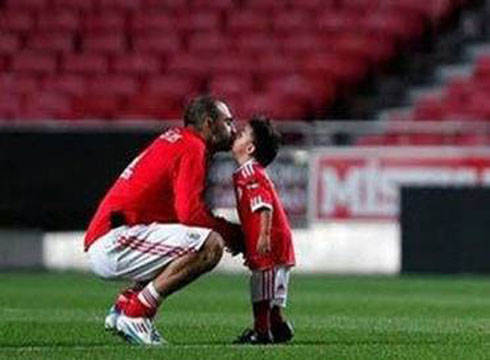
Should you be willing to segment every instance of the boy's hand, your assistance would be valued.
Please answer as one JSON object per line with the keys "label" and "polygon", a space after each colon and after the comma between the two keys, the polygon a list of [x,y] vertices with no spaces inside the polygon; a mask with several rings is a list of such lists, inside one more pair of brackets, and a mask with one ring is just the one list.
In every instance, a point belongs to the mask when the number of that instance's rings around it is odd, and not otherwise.
{"label": "boy's hand", "polygon": [[257,246],[256,250],[259,255],[264,255],[268,254],[271,250],[270,240],[270,236],[263,235],[261,234],[258,239]]}

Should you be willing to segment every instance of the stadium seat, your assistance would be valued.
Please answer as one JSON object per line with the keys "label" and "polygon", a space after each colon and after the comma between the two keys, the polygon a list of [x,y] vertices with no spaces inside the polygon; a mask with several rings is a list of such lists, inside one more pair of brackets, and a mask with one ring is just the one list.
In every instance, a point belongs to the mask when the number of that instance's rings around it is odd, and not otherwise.
{"label": "stadium seat", "polygon": [[121,34],[125,31],[126,22],[125,15],[122,13],[114,11],[108,11],[110,12],[96,13],[90,13],[85,16],[83,22],[83,29],[84,33],[105,34]]}
{"label": "stadium seat", "polygon": [[55,33],[58,32],[63,33],[70,32],[74,32],[80,29],[80,19],[77,13],[74,11],[67,10],[53,11],[47,11],[38,13],[38,30],[45,32],[51,32]]}
{"label": "stadium seat", "polygon": [[197,56],[203,53],[222,53],[229,52],[231,47],[231,43],[230,39],[219,32],[207,32],[199,33],[199,32],[194,34],[190,37],[188,41],[189,45],[189,51]]}
{"label": "stadium seat", "polygon": [[42,51],[68,53],[73,51],[73,37],[71,34],[52,32],[38,32],[33,34],[27,43],[27,48],[37,51]]}
{"label": "stadium seat", "polygon": [[5,93],[0,96],[0,120],[7,120],[18,119],[20,111],[22,107],[22,100],[21,96],[10,93]]}
{"label": "stadium seat", "polygon": [[251,77],[247,77],[242,75],[217,75],[213,76],[208,85],[210,93],[219,95],[225,98],[229,96],[240,96],[240,95],[252,92],[253,88],[253,82]]}
{"label": "stadium seat", "polygon": [[0,29],[6,32],[22,33],[23,34],[28,33],[34,26],[35,22],[34,18],[30,13],[26,11],[9,10],[5,10],[0,12]]}
{"label": "stadium seat", "polygon": [[180,74],[188,76],[192,76],[198,78],[203,78],[210,74],[210,67],[209,60],[204,58],[199,58],[190,54],[183,53],[179,53],[172,56],[169,60],[167,68],[167,72],[174,74]]}
{"label": "stadium seat", "polygon": [[70,99],[64,94],[45,92],[26,97],[26,100],[20,114],[20,116],[26,119],[31,119],[48,120],[53,118],[63,118],[69,111],[71,106]]}
{"label": "stadium seat", "polygon": [[185,11],[189,10],[189,5],[187,0],[168,0],[164,1],[160,0],[140,0],[141,8],[149,12],[158,11],[176,12]]}
{"label": "stadium seat", "polygon": [[52,54],[41,52],[27,51],[16,53],[12,58],[12,70],[19,73],[26,73],[47,74],[51,74],[57,71],[57,62],[56,57]]}
{"label": "stadium seat", "polygon": [[80,11],[87,12],[93,10],[93,2],[90,0],[50,0],[51,2],[51,6],[55,11],[58,10],[65,10]]}
{"label": "stadium seat", "polygon": [[5,0],[4,2],[4,6],[8,9],[20,9],[30,11],[37,11],[42,10],[48,7],[48,0]]}
{"label": "stadium seat", "polygon": [[89,80],[88,83],[88,93],[92,95],[123,96],[131,96],[135,94],[139,91],[138,81],[134,78],[130,76],[118,75],[106,75],[102,76],[99,76]]}
{"label": "stadium seat", "polygon": [[144,35],[153,33],[161,36],[165,34],[170,34],[175,33],[176,26],[177,20],[173,14],[166,12],[161,12],[158,11],[154,12],[137,12],[133,14],[130,18],[130,26],[132,34],[139,34]]}
{"label": "stadium seat", "polygon": [[272,25],[273,29],[276,33],[285,34],[283,33],[292,34],[302,32],[306,32],[310,31],[313,32],[314,28],[314,23],[311,18],[311,14],[305,11],[298,10],[294,12],[288,11],[276,12],[272,18]]}
{"label": "stadium seat", "polygon": [[190,76],[166,74],[164,75],[148,77],[145,87],[146,93],[164,96],[182,97],[190,93],[199,93],[202,89],[202,85],[201,81]]}
{"label": "stadium seat", "polygon": [[140,5],[140,0],[123,0],[125,1],[117,0],[94,0],[94,9],[101,11],[134,11],[139,9]]}
{"label": "stadium seat", "polygon": [[13,94],[17,95],[28,94],[36,93],[40,88],[40,82],[37,75],[13,74],[6,73],[4,74],[0,74],[0,94]]}
{"label": "stadium seat", "polygon": [[86,77],[81,75],[68,74],[70,75],[55,75],[44,78],[42,84],[42,90],[48,91],[62,93],[66,94],[70,96],[79,97],[84,95],[87,93],[88,85],[88,81]]}
{"label": "stadium seat", "polygon": [[20,37],[12,33],[0,33],[0,55],[4,55],[7,54],[11,55],[12,54],[19,50],[20,50],[21,44]]}
{"label": "stadium seat", "polygon": [[269,19],[265,14],[245,9],[243,11],[233,12],[228,15],[227,20],[227,32],[228,32],[235,36],[237,35],[244,34],[242,35],[259,33],[264,34],[268,32],[270,28],[270,24]]}
{"label": "stadium seat", "polygon": [[103,34],[90,34],[84,37],[82,46],[84,51],[93,53],[114,54],[122,54],[127,48],[127,42],[123,35],[119,33],[107,33]]}
{"label": "stadium seat", "polygon": [[272,52],[277,50],[279,45],[277,39],[268,34],[256,33],[249,34],[243,34],[234,38],[235,42],[234,47],[237,51],[251,56],[258,53],[259,54],[270,51]]}
{"label": "stadium seat", "polygon": [[202,12],[188,13],[183,13],[177,20],[176,24],[178,31],[187,32],[207,32],[219,30],[220,26],[220,14],[213,11],[208,11],[206,12]]}
{"label": "stadium seat", "polygon": [[161,56],[168,56],[176,53],[180,51],[181,47],[181,42],[179,38],[174,34],[167,34],[162,36],[161,34],[146,34],[141,35],[135,35],[133,38],[133,47],[136,52],[147,53],[154,53]]}
{"label": "stadium seat", "polygon": [[63,57],[62,62],[62,69],[67,73],[79,74],[84,75],[88,75],[105,74],[108,70],[108,62],[107,58],[101,55],[97,54],[91,54],[86,53],[82,54],[67,54]]}
{"label": "stadium seat", "polygon": [[74,99],[71,105],[71,109],[73,117],[78,118],[107,119],[111,119],[117,116],[117,114],[121,107],[121,98],[114,96],[94,96],[91,95]]}
{"label": "stadium seat", "polygon": [[426,96],[417,100],[414,111],[414,120],[421,120],[436,121],[443,120],[445,115],[444,111],[444,107],[440,98],[438,97]]}
{"label": "stadium seat", "polygon": [[134,54],[126,54],[118,56],[114,61],[113,65],[115,72],[123,74],[140,75],[145,75],[158,74],[162,67],[162,63],[160,59],[156,56],[150,54],[136,53]]}

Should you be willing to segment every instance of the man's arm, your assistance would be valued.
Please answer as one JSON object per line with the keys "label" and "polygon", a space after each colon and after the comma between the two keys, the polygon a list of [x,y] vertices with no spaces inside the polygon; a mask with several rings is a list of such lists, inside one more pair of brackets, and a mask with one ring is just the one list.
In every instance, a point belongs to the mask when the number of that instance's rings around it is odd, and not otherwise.
{"label": "man's arm", "polygon": [[236,248],[235,243],[243,242],[243,234],[239,226],[228,222],[224,219],[213,216],[204,201],[205,182],[207,170],[206,166],[205,155],[200,149],[188,149],[182,158],[176,172],[176,177],[174,181],[175,207],[178,219],[180,223],[191,226],[198,226],[211,228],[220,234],[231,249]]}

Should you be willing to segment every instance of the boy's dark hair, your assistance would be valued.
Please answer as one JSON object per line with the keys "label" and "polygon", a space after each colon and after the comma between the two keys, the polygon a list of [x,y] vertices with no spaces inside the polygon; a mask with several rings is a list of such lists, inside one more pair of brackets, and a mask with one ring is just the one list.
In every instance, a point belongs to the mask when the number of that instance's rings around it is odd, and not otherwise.
{"label": "boy's dark hair", "polygon": [[250,119],[249,124],[253,131],[253,142],[255,146],[254,157],[262,166],[267,167],[276,157],[278,153],[281,142],[281,136],[277,130],[273,126],[269,118],[265,116],[254,116]]}
{"label": "boy's dark hair", "polygon": [[190,103],[186,107],[184,111],[184,126],[188,126],[190,125],[200,130],[202,127],[204,118],[209,115],[213,120],[217,120],[218,116],[218,111],[217,104],[220,100],[214,97],[209,95],[193,98]]}

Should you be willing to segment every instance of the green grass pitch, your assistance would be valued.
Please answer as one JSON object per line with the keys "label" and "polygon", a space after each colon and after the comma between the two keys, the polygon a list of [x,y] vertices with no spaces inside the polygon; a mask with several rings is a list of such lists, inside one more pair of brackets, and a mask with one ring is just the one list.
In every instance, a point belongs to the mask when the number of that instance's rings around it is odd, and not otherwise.
{"label": "green grass pitch", "polygon": [[104,315],[123,283],[105,282],[87,274],[61,273],[4,273],[0,274],[0,359],[269,359],[490,359],[490,279],[483,277],[352,277],[292,275],[288,313],[295,326],[296,334],[293,342],[287,345],[259,347],[232,345],[232,341],[251,321],[248,299],[248,281],[246,275],[230,275],[210,274],[171,297],[162,306],[156,324],[170,344],[160,348],[148,348],[131,346],[103,330]]}

